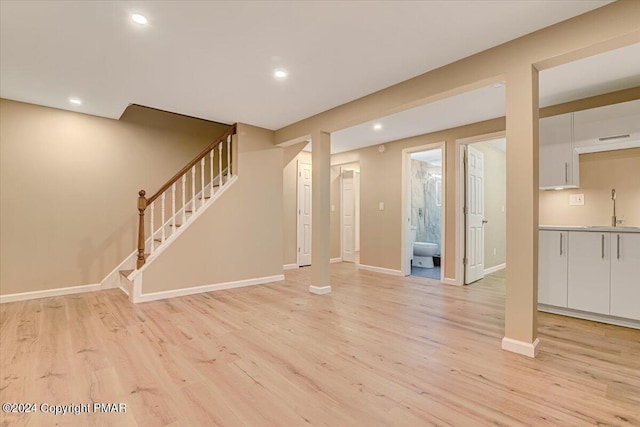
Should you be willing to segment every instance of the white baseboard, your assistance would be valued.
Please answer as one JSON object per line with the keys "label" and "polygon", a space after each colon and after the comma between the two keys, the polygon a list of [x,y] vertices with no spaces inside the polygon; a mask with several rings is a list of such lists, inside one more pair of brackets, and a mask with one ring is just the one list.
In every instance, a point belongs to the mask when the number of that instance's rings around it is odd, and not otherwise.
{"label": "white baseboard", "polygon": [[462,282],[461,284],[458,280],[451,278],[446,278],[446,277],[442,279],[442,283],[450,285],[461,286],[462,286]]}
{"label": "white baseboard", "polygon": [[533,343],[529,343],[505,337],[502,340],[502,349],[508,351],[527,356],[532,358],[536,357],[539,343],[539,339],[537,337]]}
{"label": "white baseboard", "polygon": [[498,265],[484,269],[484,274],[487,275],[506,268],[506,263],[503,263]]}
{"label": "white baseboard", "polygon": [[331,293],[331,286],[324,286],[320,287],[311,285],[309,288],[309,292],[314,294],[321,295]]}
{"label": "white baseboard", "polygon": [[343,261],[341,257],[337,257],[339,258],[332,258],[330,259],[330,263],[339,263]]}
{"label": "white baseboard", "polygon": [[159,292],[136,295],[134,298],[135,303],[152,301],[196,294],[209,292],[236,288],[257,285],[270,283],[284,280],[284,274],[269,276],[258,278],[241,280],[237,281],[207,285],[179,289]]}
{"label": "white baseboard", "polygon": [[296,264],[295,263],[291,264],[287,264],[283,265],[283,270],[288,270],[297,269],[300,267]]}
{"label": "white baseboard", "polygon": [[358,264],[357,268],[365,270],[379,273],[392,275],[397,276],[404,276],[402,272],[403,271],[398,270],[379,267],[361,264]]}
{"label": "white baseboard", "polygon": [[99,284],[91,284],[87,285],[83,285],[60,288],[45,290],[11,294],[4,295],[0,295],[0,303],[5,303],[28,300],[75,294],[101,290],[104,288]]}
{"label": "white baseboard", "polygon": [[538,303],[538,311],[561,315],[609,324],[637,329],[640,329],[640,320],[636,320],[587,312],[561,307],[550,306]]}

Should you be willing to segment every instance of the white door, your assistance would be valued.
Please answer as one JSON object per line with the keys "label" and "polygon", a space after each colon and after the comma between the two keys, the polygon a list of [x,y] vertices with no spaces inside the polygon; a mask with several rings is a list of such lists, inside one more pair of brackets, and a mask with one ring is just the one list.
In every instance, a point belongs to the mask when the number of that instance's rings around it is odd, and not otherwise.
{"label": "white door", "polygon": [[312,217],[311,206],[312,176],[312,164],[300,162],[298,164],[298,266],[306,266],[311,265],[311,236]]}
{"label": "white door", "polygon": [[472,283],[484,277],[484,166],[484,160],[482,152],[468,145],[466,167],[467,171],[466,188],[466,255],[465,284]]}
{"label": "white door", "polygon": [[345,262],[355,262],[355,187],[355,180],[353,171],[345,171],[342,175],[342,248],[342,260]]}

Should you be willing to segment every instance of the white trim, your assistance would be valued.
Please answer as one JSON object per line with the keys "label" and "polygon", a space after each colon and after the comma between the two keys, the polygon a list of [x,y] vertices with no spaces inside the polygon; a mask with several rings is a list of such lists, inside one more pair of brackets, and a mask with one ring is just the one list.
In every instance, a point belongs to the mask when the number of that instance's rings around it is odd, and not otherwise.
{"label": "white trim", "polygon": [[320,287],[311,285],[309,287],[309,292],[318,295],[323,295],[328,294],[332,292],[331,286],[324,286]]}
{"label": "white trim", "polygon": [[339,258],[332,258],[330,259],[330,263],[339,263],[343,261],[341,257],[337,257]]}
{"label": "white trim", "polygon": [[298,264],[294,263],[290,264],[287,264],[283,265],[283,270],[290,270],[297,269],[299,268]]}
{"label": "white trim", "polygon": [[640,329],[640,321],[632,319],[629,319],[606,315],[575,310],[567,308],[551,306],[543,304],[538,304],[538,311],[561,315],[603,323],[626,327],[636,329]]}
{"label": "white trim", "polygon": [[400,270],[391,269],[374,266],[366,265],[362,264],[358,264],[357,267],[359,269],[370,271],[378,273],[387,274],[397,276],[404,276],[403,272]]}
{"label": "white trim", "polygon": [[236,288],[263,284],[282,281],[284,280],[284,274],[269,276],[258,278],[241,280],[237,281],[206,285],[159,292],[136,295],[134,295],[134,301],[135,303],[152,301],[196,294]]}
{"label": "white trim", "polygon": [[275,145],[282,148],[284,148],[304,142],[310,142],[311,140],[311,135],[305,135],[300,137],[298,137]]}
{"label": "white trim", "polygon": [[0,304],[5,303],[28,300],[68,295],[102,290],[103,288],[101,284],[90,284],[88,285],[84,285],[67,287],[44,290],[2,295],[0,295]]}
{"label": "white trim", "polygon": [[484,274],[487,275],[506,268],[506,263],[503,263],[498,265],[484,269]]}
{"label": "white trim", "polygon": [[444,256],[445,252],[445,244],[446,194],[446,156],[445,141],[441,141],[418,146],[402,149],[401,212],[400,232],[401,238],[401,252],[400,254],[401,268],[400,272],[402,276],[408,276],[411,272],[411,267],[407,252],[407,242],[409,238],[410,228],[410,222],[411,200],[410,193],[411,189],[410,180],[410,154],[412,153],[436,149],[440,149],[442,154],[442,184],[443,188],[442,193],[441,218],[441,237],[440,241],[441,263],[441,270],[440,281],[444,281],[444,272],[447,261]]}
{"label": "white trim", "polygon": [[462,286],[462,284],[459,280],[452,278],[444,278],[440,281],[445,284],[458,286]]}
{"label": "white trim", "polygon": [[502,349],[508,351],[534,358],[536,357],[538,350],[538,346],[540,342],[537,337],[533,343],[529,343],[513,339],[506,337],[502,338]]}

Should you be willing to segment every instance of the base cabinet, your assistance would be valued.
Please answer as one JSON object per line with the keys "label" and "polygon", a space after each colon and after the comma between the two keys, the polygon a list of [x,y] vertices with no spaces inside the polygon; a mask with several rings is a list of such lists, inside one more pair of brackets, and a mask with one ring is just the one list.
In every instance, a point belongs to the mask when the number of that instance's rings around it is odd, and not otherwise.
{"label": "base cabinet", "polygon": [[567,299],[568,235],[568,231],[542,230],[539,233],[539,264],[538,287],[538,299],[539,303],[561,307],[567,307]]}
{"label": "base cabinet", "polygon": [[610,296],[610,314],[615,316],[640,320],[640,234],[624,233],[611,233],[610,251],[611,255],[611,266],[610,277],[611,281]]}
{"label": "base cabinet", "polygon": [[610,299],[610,280],[609,276],[610,264],[610,233],[582,232],[570,231],[569,235],[570,255],[568,259],[568,308],[608,315]]}

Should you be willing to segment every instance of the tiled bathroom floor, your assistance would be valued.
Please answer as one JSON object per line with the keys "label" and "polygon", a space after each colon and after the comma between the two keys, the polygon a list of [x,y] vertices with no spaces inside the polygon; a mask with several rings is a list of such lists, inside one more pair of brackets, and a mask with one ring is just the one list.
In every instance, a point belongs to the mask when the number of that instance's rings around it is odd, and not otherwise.
{"label": "tiled bathroom floor", "polygon": [[411,266],[411,275],[423,277],[438,280],[441,278],[441,274],[440,267],[429,268],[417,267]]}

